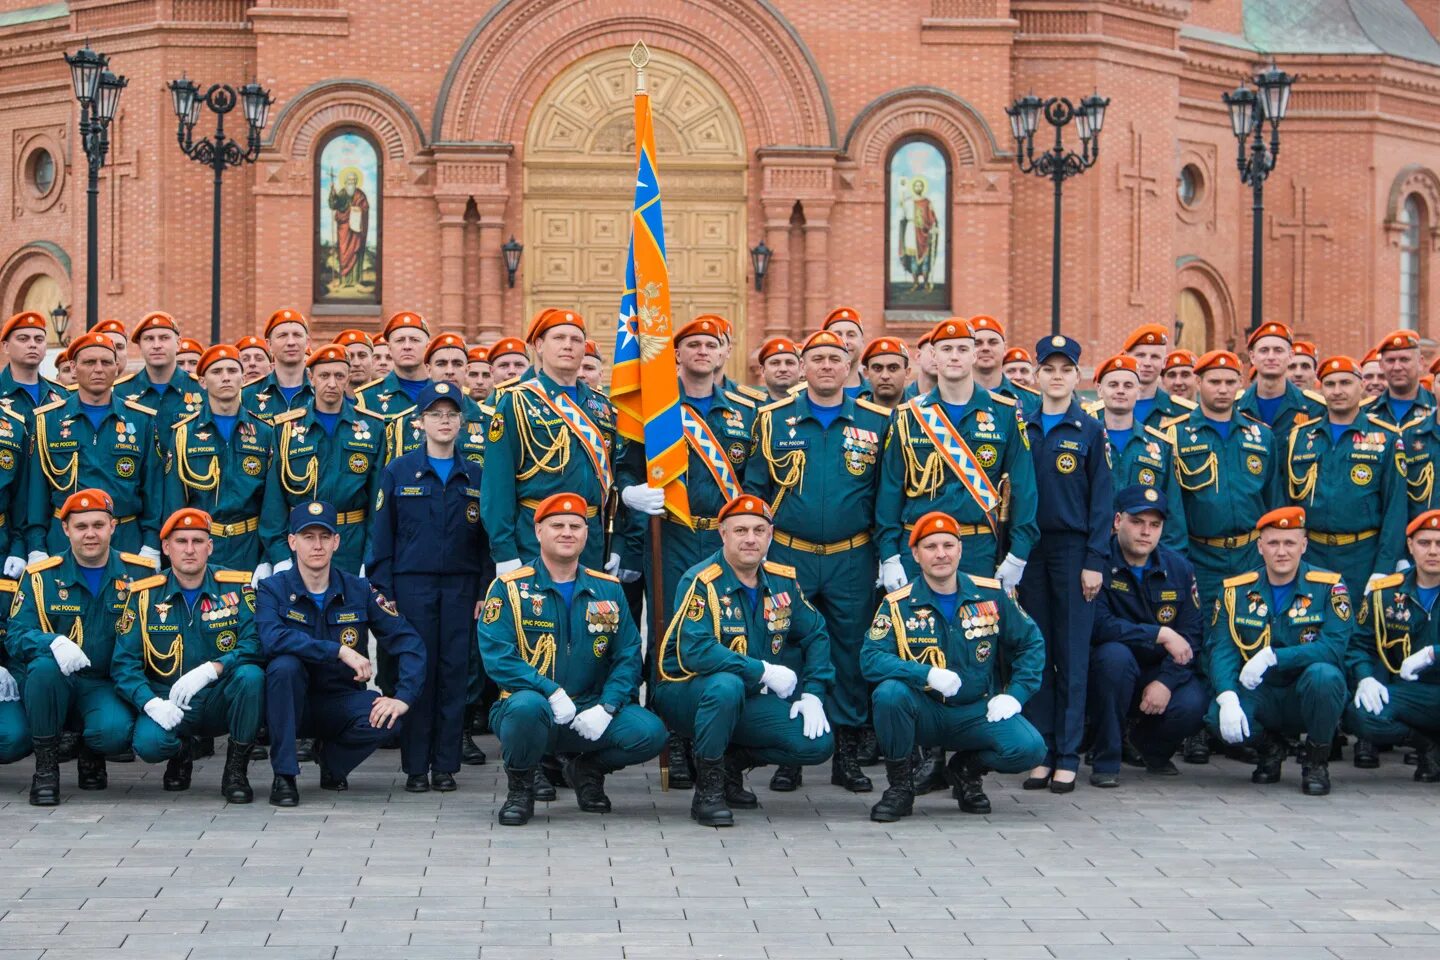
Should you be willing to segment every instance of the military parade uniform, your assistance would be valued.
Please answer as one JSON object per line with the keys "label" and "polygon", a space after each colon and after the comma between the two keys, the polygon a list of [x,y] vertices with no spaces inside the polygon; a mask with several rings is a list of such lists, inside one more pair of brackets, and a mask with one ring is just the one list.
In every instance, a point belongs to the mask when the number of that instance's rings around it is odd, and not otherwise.
{"label": "military parade uniform", "polygon": [[161,438],[165,453],[164,502],[167,513],[188,506],[203,510],[212,517],[211,533],[214,551],[210,562],[215,566],[249,570],[266,559],[259,534],[267,486],[280,482],[274,464],[276,454],[275,431],[271,425],[243,407],[237,414],[227,438],[207,404],[200,412],[184,418]]}
{"label": "military parade uniform", "polygon": [[1398,432],[1409,428],[1418,421],[1440,414],[1435,394],[1422,385],[1417,387],[1416,397],[1410,401],[1402,401],[1392,397],[1388,392],[1368,401],[1363,405],[1365,410],[1372,418]]}
{"label": "military parade uniform", "polygon": [[1174,427],[1163,430],[1137,423],[1121,447],[1117,449],[1112,433],[1106,430],[1106,442],[1111,464],[1114,488],[1117,494],[1132,485],[1140,485],[1152,488],[1165,495],[1169,508],[1161,542],[1169,548],[1183,554],[1188,552],[1189,539],[1177,464],[1176,434]]}
{"label": "military parade uniform", "polygon": [[[487,434],[494,409],[461,394],[461,429],[456,439],[456,448],[467,461],[480,466],[484,466]],[[413,404],[401,413],[385,421],[386,463],[425,447],[425,435]],[[362,412],[374,414],[369,408],[363,408]]]}
{"label": "military parade uniform", "polygon": [[378,488],[384,453],[384,428],[382,423],[360,412],[348,400],[343,402],[333,434],[325,431],[312,406],[275,417],[276,454],[271,464],[272,477],[266,481],[261,517],[260,536],[265,561],[273,564],[291,557],[285,530],[286,517],[294,506],[316,499],[334,505],[342,531],[340,547],[334,558],[335,565],[346,572],[358,573],[368,553],[370,526],[368,519]]}
{"label": "military parade uniform", "polygon": [[162,435],[171,429],[181,420],[199,413],[205,405],[205,395],[203,387],[197,379],[177,366],[170,380],[163,387],[155,385],[146,367],[120,377],[114,383],[114,394],[122,400],[131,400],[155,412],[154,417],[156,428]]}
{"label": "military parade uniform", "polygon": [[0,765],[16,762],[31,752],[31,738],[23,704],[25,673],[24,665],[12,650],[8,635],[8,622],[18,584],[14,579],[0,578],[0,668],[7,670],[16,686],[12,698],[0,697]]}
{"label": "military parade uniform", "polygon": [[1197,404],[1183,398],[1172,395],[1158,386],[1153,397],[1136,401],[1135,414],[1136,423],[1161,429],[1170,421],[1185,417],[1199,409]]}
{"label": "military parade uniform", "polygon": [[1351,685],[1357,687],[1368,677],[1384,685],[1387,695],[1377,715],[1353,703],[1345,709],[1346,727],[1378,745],[1395,744],[1418,739],[1420,758],[1415,780],[1440,781],[1440,756],[1435,755],[1440,737],[1440,668],[1430,666],[1419,671],[1414,682],[1401,678],[1401,666],[1407,657],[1440,642],[1440,619],[1433,605],[1427,609],[1413,569],[1384,577],[1371,585],[1356,617],[1355,627],[1345,651],[1345,664]]}
{"label": "military parade uniform", "polygon": [[64,387],[37,374],[37,380],[33,394],[30,388],[17,382],[8,364],[0,370],[0,404],[12,409],[22,417],[28,425],[33,423],[33,415],[36,408],[64,398],[69,393]]}
{"label": "military parade uniform", "polygon": [[242,407],[266,423],[274,423],[276,418],[288,412],[312,408],[314,403],[314,393],[308,378],[303,378],[301,384],[287,397],[273,371],[266,376],[245,384],[242,389]]}
{"label": "military parade uniform", "polygon": [[1282,395],[1269,401],[1259,398],[1257,384],[1252,384],[1235,400],[1234,413],[1266,424],[1281,442],[1288,437],[1293,429],[1305,421],[1323,420],[1326,415],[1326,406],[1323,396],[1315,392],[1301,389],[1287,380]]}
{"label": "military parade uniform", "polygon": [[392,370],[383,377],[368,382],[356,390],[356,403],[364,408],[367,413],[387,421],[401,418],[410,412],[423,389],[431,382],[428,378],[413,381],[402,378]]}
{"label": "military parade uniform", "polygon": [[1402,438],[1408,519],[1414,519],[1423,513],[1440,506],[1440,493],[1435,484],[1436,465],[1440,462],[1440,412],[1431,412],[1409,421],[1403,430]]}
{"label": "military parade uniform", "polygon": [[25,511],[29,502],[28,487],[30,482],[31,430],[23,416],[10,406],[0,403],[0,558],[25,557],[29,549],[25,540]]}

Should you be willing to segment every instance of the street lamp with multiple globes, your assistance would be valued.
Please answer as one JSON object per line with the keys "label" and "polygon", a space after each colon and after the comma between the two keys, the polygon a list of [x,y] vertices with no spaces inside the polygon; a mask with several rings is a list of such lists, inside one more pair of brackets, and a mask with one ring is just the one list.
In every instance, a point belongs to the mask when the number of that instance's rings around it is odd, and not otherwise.
{"label": "street lamp with multiple globes", "polygon": [[109,147],[108,129],[117,109],[121,91],[126,87],[128,79],[108,71],[109,57],[86,47],[73,55],[65,54],[65,60],[70,69],[74,93],[81,106],[79,130],[81,144],[88,162],[87,212],[86,309],[86,329],[98,323],[98,192],[100,171],[104,166]]}
{"label": "street lamp with multiple globes", "polygon": [[[261,145],[261,132],[266,125],[270,106],[274,102],[268,91],[253,81],[242,86],[238,92],[228,84],[213,84],[202,96],[196,83],[183,76],[169,85],[173,107],[177,120],[177,141],[187,157],[211,168],[213,172],[213,192],[211,314],[211,344],[221,342],[220,313],[221,280],[220,269],[221,194],[222,176],[227,168],[256,161]],[[245,146],[225,135],[224,118],[238,103],[242,105],[248,130]],[[198,141],[193,140],[193,129],[199,118],[202,104],[217,116],[215,133]]]}
{"label": "street lamp with multiple globes", "polygon": [[[1099,139],[1109,101],[1096,93],[1082,99],[1078,109],[1066,98],[1041,99],[1031,94],[1016,100],[1006,111],[1016,143],[1017,162],[1021,172],[1052,180],[1054,189],[1052,255],[1051,334],[1060,332],[1060,297],[1062,190],[1064,181],[1081,174],[1095,164],[1099,154]],[[1055,130],[1054,146],[1035,157],[1034,138],[1041,114]],[[1080,153],[1069,151],[1063,146],[1062,131],[1073,119],[1081,141]]]}
{"label": "street lamp with multiple globes", "polygon": [[[1242,182],[1252,188],[1252,267],[1250,332],[1256,330],[1263,321],[1263,184],[1275,166],[1280,144],[1278,129],[1287,112],[1292,86],[1300,77],[1280,71],[1272,61],[1269,69],[1257,73],[1252,79],[1257,91],[1250,90],[1243,81],[1236,90],[1221,95],[1229,112],[1233,133],[1237,140],[1237,165]],[[1263,130],[1267,119],[1271,125],[1268,145]]]}

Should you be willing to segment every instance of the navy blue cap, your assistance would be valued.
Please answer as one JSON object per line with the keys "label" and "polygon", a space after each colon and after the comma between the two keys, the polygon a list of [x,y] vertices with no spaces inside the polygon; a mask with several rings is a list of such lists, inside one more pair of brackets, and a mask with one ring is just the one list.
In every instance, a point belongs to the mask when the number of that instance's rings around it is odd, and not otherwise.
{"label": "navy blue cap", "polygon": [[290,533],[296,534],[309,527],[317,526],[322,527],[333,533],[338,533],[337,524],[337,514],[333,505],[319,501],[310,501],[296,506],[290,511],[289,522]]}
{"label": "navy blue cap", "polygon": [[1136,515],[1146,512],[1157,512],[1164,520],[1168,515],[1168,502],[1165,493],[1149,486],[1137,484],[1122,489],[1116,496],[1115,509],[1119,512]]}
{"label": "navy blue cap", "polygon": [[1037,365],[1042,364],[1050,357],[1057,354],[1065,355],[1071,363],[1078,364],[1081,353],[1081,345],[1077,340],[1063,335],[1054,335],[1040,339],[1037,343],[1035,350],[1035,360]]}
{"label": "navy blue cap", "polygon": [[429,383],[419,394],[416,405],[416,413],[424,413],[437,402],[447,400],[455,404],[457,409],[461,409],[462,401],[462,392],[460,386],[444,381]]}

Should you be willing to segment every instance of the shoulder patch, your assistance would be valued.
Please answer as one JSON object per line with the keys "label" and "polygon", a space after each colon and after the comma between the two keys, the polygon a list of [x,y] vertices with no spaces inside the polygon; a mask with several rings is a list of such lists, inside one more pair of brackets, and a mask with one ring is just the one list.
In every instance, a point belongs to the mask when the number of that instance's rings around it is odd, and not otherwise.
{"label": "shoulder patch", "polygon": [[913,583],[908,583],[900,588],[885,595],[884,600],[887,602],[896,602],[909,597],[913,589]]}
{"label": "shoulder patch", "polygon": [[755,409],[755,404],[754,399],[737,391],[724,390],[723,393],[725,397],[733,402],[750,409]]}
{"label": "shoulder patch", "polygon": [[888,418],[891,412],[891,409],[862,397],[855,398],[855,404],[864,409],[884,415]]}
{"label": "shoulder patch", "polygon": [[600,580],[617,583],[620,583],[619,578],[604,571],[590,568],[586,568],[587,574],[588,575]]}
{"label": "shoulder patch", "polygon": [[707,584],[713,581],[720,576],[724,569],[717,563],[713,563],[704,569],[697,575],[696,580]]}
{"label": "shoulder patch", "polygon": [[991,577],[969,576],[973,583],[980,586],[992,589],[1002,590],[1003,586],[999,580]]}
{"label": "shoulder patch", "polygon": [[156,574],[151,576],[132,582],[129,588],[133,591],[144,590],[162,586],[166,581],[166,576],[162,574]]}
{"label": "shoulder patch", "polygon": [[253,571],[240,570],[231,569],[229,570],[216,570],[212,571],[213,575],[217,582],[226,583],[232,583],[249,584],[253,575]]}
{"label": "shoulder patch", "polygon": [[766,572],[794,579],[797,572],[795,566],[783,564],[773,561],[766,560],[763,565]]}
{"label": "shoulder patch", "polygon": [[140,403],[133,398],[128,397],[123,400],[123,406],[151,416],[156,416],[158,412],[157,410]]}
{"label": "shoulder patch", "polygon": [[272,418],[272,424],[277,425],[282,424],[301,417],[307,412],[307,408],[301,407],[278,414]]}
{"label": "shoulder patch", "polygon": [[125,562],[141,566],[151,570],[158,570],[159,566],[159,562],[136,554],[125,552],[121,552],[120,557]]}
{"label": "shoulder patch", "polygon": [[992,390],[990,394],[991,399],[996,402],[1013,407],[1017,406],[1017,402],[1015,399]]}
{"label": "shoulder patch", "polygon": [[1341,575],[1335,572],[1320,570],[1309,570],[1306,575],[1306,580],[1311,582],[1322,583],[1333,585],[1341,582]]}
{"label": "shoulder patch", "polygon": [[1231,587],[1240,586],[1258,581],[1259,577],[1259,571],[1249,571],[1249,572],[1223,579],[1223,587]]}
{"label": "shoulder patch", "polygon": [[51,556],[43,560],[27,565],[25,569],[27,573],[35,573],[50,569],[61,564],[63,557],[59,556]]}
{"label": "shoulder patch", "polygon": [[1396,573],[1387,576],[1373,583],[1367,592],[1374,592],[1375,590],[1388,589],[1398,586],[1404,582],[1404,573]]}
{"label": "shoulder patch", "polygon": [[523,566],[506,574],[501,575],[498,579],[506,583],[510,583],[525,577],[533,576],[535,572],[534,568],[530,566]]}

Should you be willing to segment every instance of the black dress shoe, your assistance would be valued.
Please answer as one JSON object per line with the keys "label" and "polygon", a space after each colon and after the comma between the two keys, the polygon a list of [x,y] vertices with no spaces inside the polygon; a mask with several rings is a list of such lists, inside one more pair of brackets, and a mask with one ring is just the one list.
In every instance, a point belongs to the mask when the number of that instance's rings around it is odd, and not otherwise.
{"label": "black dress shoe", "polygon": [[1029,776],[1021,784],[1023,790],[1032,791],[1044,790],[1049,787],[1052,774],[1048,774],[1042,777]]}
{"label": "black dress shoe", "polygon": [[531,773],[534,782],[531,797],[532,807],[534,801],[552,802],[557,799],[556,787],[548,778],[541,767],[537,766]]}
{"label": "black dress shoe", "polygon": [[1182,745],[1182,758],[1185,763],[1195,765],[1209,764],[1211,750],[1207,736],[1203,731],[1185,739]]}
{"label": "black dress shoe", "polygon": [[1365,739],[1357,739],[1354,744],[1352,759],[1353,765],[1360,769],[1374,769],[1380,767],[1380,761],[1378,752],[1373,742]]}
{"label": "black dress shoe", "polygon": [[989,815],[992,811],[992,805],[984,790],[984,775],[987,771],[974,753],[956,753],[943,769],[948,782],[952,785],[952,795],[958,802],[962,812],[979,815]]}
{"label": "black dress shoe", "polygon": [[182,743],[181,752],[168,761],[162,780],[163,790],[167,792],[182,792],[188,790],[191,785],[193,769],[193,762],[186,753],[186,746]]}
{"label": "black dress shoe", "polygon": [[1153,776],[1178,777],[1180,772],[1174,763],[1169,759],[1158,760],[1149,759],[1144,762],[1146,773]]}
{"label": "black dress shoe", "polygon": [[488,757],[474,740],[472,735],[467,732],[462,737],[462,748],[461,763],[465,765],[483,765],[487,763]]}
{"label": "black dress shoe", "polygon": [[405,791],[411,793],[425,793],[430,791],[430,786],[427,774],[408,774],[404,787]]}
{"label": "black dress shoe", "polygon": [[1118,772],[1092,772],[1089,776],[1089,782],[1092,786],[1105,789],[1118,787],[1120,784],[1120,778]]}
{"label": "black dress shoe", "polygon": [[279,807],[296,807],[299,803],[299,797],[295,776],[278,774],[274,776],[269,802],[273,805]]}
{"label": "black dress shoe", "polygon": [[1067,781],[1061,781],[1054,779],[1053,774],[1049,784],[1049,789],[1052,794],[1067,794],[1074,791],[1078,778]]}
{"label": "black dress shoe", "polygon": [[563,758],[565,778],[575,789],[578,807],[585,813],[610,813],[612,806],[610,800],[604,791],[605,770],[598,765],[591,756],[584,754],[574,754]]}
{"label": "black dress shoe", "polygon": [[432,789],[441,792],[454,792],[459,788],[453,774],[446,772],[432,772],[430,780]]}
{"label": "black dress shoe", "polygon": [[770,780],[769,787],[773,792],[792,792],[798,789],[803,783],[802,767],[791,765],[779,765]]}

